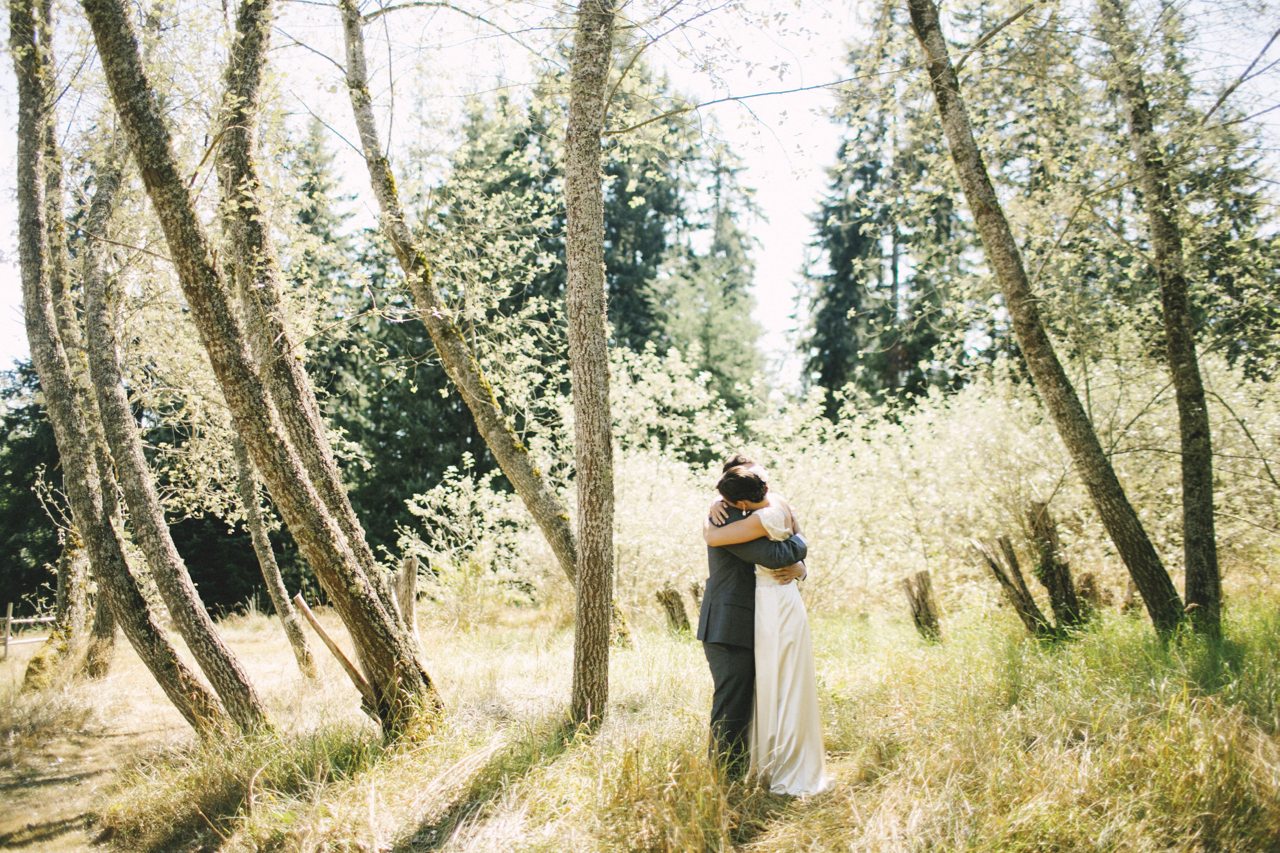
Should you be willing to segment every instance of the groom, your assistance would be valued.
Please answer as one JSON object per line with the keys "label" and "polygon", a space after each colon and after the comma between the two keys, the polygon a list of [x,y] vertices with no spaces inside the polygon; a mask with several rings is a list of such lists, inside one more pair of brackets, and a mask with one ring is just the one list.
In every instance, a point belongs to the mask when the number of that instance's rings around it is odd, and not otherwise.
{"label": "groom", "polygon": [[[708,548],[709,576],[702,599],[697,636],[702,642],[714,682],[711,727],[713,757],[723,760],[730,778],[740,777],[748,768],[748,731],[753,713],[755,672],[754,643],[755,565],[781,570],[803,561],[807,554],[807,542],[797,533],[783,542],[763,538],[740,544]],[[778,579],[788,582],[801,578],[804,569],[797,567],[778,574]],[[743,518],[747,513],[728,505],[726,524]]]}

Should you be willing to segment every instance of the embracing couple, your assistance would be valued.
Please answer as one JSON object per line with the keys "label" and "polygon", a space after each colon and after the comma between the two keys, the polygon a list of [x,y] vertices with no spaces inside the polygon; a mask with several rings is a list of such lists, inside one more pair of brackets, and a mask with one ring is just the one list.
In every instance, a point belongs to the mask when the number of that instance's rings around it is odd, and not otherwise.
{"label": "embracing couple", "polygon": [[724,762],[731,777],[739,777],[749,769],[771,792],[796,796],[815,794],[828,789],[814,663],[807,617],[796,581],[804,578],[807,546],[791,508],[781,496],[770,491],[763,468],[739,454],[725,462],[717,488],[720,496],[712,505],[703,530],[708,549],[709,575],[703,596],[698,630],[714,681],[711,727],[713,757]]}

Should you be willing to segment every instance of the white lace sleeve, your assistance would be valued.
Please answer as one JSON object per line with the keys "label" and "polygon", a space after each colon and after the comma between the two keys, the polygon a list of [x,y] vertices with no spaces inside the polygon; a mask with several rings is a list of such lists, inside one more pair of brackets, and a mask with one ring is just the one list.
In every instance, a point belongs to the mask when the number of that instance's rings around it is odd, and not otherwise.
{"label": "white lace sleeve", "polygon": [[771,505],[758,510],[754,513],[760,520],[770,539],[776,541],[781,541],[790,537],[792,533],[787,512],[782,507]]}

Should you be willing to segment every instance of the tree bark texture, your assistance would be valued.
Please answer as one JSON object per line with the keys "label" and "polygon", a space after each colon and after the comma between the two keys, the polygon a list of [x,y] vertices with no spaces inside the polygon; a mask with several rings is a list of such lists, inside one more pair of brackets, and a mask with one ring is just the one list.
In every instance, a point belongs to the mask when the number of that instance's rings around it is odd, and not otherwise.
{"label": "tree bark texture", "polygon": [[416,556],[407,556],[402,559],[395,583],[395,593],[397,605],[407,629],[420,645],[416,616],[417,588],[419,562]]}
{"label": "tree bark texture", "polygon": [[502,409],[472,349],[435,286],[432,267],[410,229],[399,198],[391,166],[380,141],[369,90],[361,16],[353,0],[340,0],[346,48],[348,90],[373,191],[379,205],[381,229],[392,245],[413,296],[415,307],[431,338],[444,369],[470,411],[480,433],[503,472],[544,534],[565,574],[573,582],[576,576],[576,546],[567,510],[533,462]]}
{"label": "tree bark texture", "polygon": [[996,195],[973,134],[933,0],[907,0],[913,31],[921,44],[941,120],[958,177],[976,222],[988,261],[995,274],[1011,316],[1015,335],[1033,380],[1115,546],[1141,593],[1154,626],[1161,635],[1170,633],[1182,619],[1182,602],[1137,514],[1129,502],[1047,334],[1018,247]]}
{"label": "tree bark texture", "polygon": [[903,579],[903,586],[909,605],[915,626],[923,638],[930,642],[938,642],[942,639],[939,611],[933,592],[930,572],[921,571]]}
{"label": "tree bark texture", "polygon": [[245,334],[176,161],[157,99],[141,63],[136,36],[121,0],[84,0],[83,6],[90,21],[112,97],[162,228],[194,321],[239,433],[281,514],[349,632],[376,698],[375,709],[388,734],[393,735],[421,712],[436,713],[441,707],[435,688],[396,617],[361,566],[339,525],[331,516],[286,435],[264,385],[254,369]]}
{"label": "tree bark texture", "polygon": [[[244,733],[269,727],[266,710],[238,660],[218,635],[171,536],[123,382],[117,335],[121,295],[101,258],[101,241],[92,238],[82,249],[85,254],[85,320],[90,357],[89,364],[100,416],[124,495],[134,536],[151,570],[154,581],[180,635],[236,724]],[[100,172],[98,185],[86,219],[86,229],[93,234],[106,234],[120,176],[119,171]]]}
{"label": "tree bark texture", "polygon": [[238,491],[254,550],[271,602],[281,622],[302,674],[309,679],[317,678],[317,668],[298,615],[291,602],[271,546],[264,514],[258,492],[259,481],[246,448],[237,437],[234,441],[234,453],[236,458]]}
{"label": "tree bark texture", "polygon": [[1035,552],[1036,563],[1033,572],[1048,593],[1056,624],[1060,632],[1079,628],[1085,620],[1085,610],[1082,606],[1067,563],[1063,555],[1055,521],[1049,511],[1048,505],[1042,502],[1032,502],[1026,513],[1028,537]]}
{"label": "tree bark texture", "polygon": [[329,512],[338,523],[357,559],[394,614],[386,569],[377,562],[343,484],[310,378],[306,373],[302,353],[285,321],[280,267],[268,231],[268,220],[253,152],[256,139],[262,78],[265,69],[274,5],[270,0],[242,2],[237,18],[237,34],[227,66],[224,96],[219,124],[218,175],[223,194],[223,218],[228,232],[237,290],[257,368],[288,437]]}
{"label": "tree bark texture", "polygon": [[664,611],[669,629],[673,632],[679,634],[689,634],[691,630],[691,624],[680,593],[672,584],[667,583],[658,590],[655,594],[656,599]]}
{"label": "tree bark texture", "polygon": [[228,728],[229,721],[215,696],[188,669],[165,638],[127,569],[122,544],[104,507],[90,429],[77,403],[75,382],[58,330],[47,254],[43,168],[44,127],[52,101],[52,76],[47,56],[36,36],[38,26],[52,26],[49,20],[38,21],[31,0],[15,0],[10,5],[12,50],[18,82],[19,104],[18,174],[19,242],[26,330],[63,467],[64,481],[75,522],[89,552],[100,591],[138,654],[183,717],[205,737]]}
{"label": "tree bark texture", "polygon": [[90,679],[104,678],[108,673],[114,649],[116,629],[116,622],[110,608],[107,596],[102,592],[102,582],[98,583],[99,590],[95,600],[93,620],[83,666],[83,672]]}
{"label": "tree bark texture", "polygon": [[66,540],[56,566],[56,593],[55,618],[49,635],[28,661],[24,671],[21,692],[39,691],[51,685],[61,664],[75,657],[84,646],[87,638],[89,610],[88,589],[89,570],[87,557],[75,531],[71,529],[66,534]]}
{"label": "tree bark texture", "polygon": [[614,492],[607,342],[607,307],[605,286],[603,197],[601,179],[601,136],[604,122],[606,82],[611,63],[614,16],[613,0],[582,0],[577,9],[577,28],[570,66],[571,76],[564,160],[565,187],[568,336],[575,433],[575,476],[578,498],[578,517],[576,575],[577,591],[571,720],[592,725],[603,718],[608,696],[610,617],[612,613]]}
{"label": "tree bark texture", "polygon": [[1153,112],[1147,92],[1141,62],[1129,23],[1126,0],[1099,0],[1102,36],[1115,58],[1114,85],[1128,114],[1130,142],[1134,153],[1134,170],[1148,222],[1152,259],[1160,287],[1166,355],[1175,391],[1180,433],[1186,604],[1194,627],[1212,636],[1220,635],[1221,588],[1215,536],[1212,445],[1207,405],[1196,351],[1194,327],[1190,311],[1181,232],[1172,177],[1161,140],[1154,129]]}

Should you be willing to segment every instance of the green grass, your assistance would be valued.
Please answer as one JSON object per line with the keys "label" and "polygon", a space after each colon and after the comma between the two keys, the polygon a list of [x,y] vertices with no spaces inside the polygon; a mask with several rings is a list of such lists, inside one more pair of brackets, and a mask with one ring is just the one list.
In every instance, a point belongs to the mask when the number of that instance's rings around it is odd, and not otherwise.
{"label": "green grass", "polygon": [[560,722],[567,698],[570,634],[517,622],[464,633],[424,630],[427,647],[449,651],[431,664],[450,708],[436,731],[385,748],[367,725],[322,723],[272,740],[161,752],[125,773],[101,819],[121,848],[158,849],[214,843],[230,849],[615,850],[1266,850],[1280,845],[1280,605],[1258,601],[1234,605],[1219,644],[1188,636],[1161,645],[1141,618],[1108,612],[1073,642],[1043,643],[1028,640],[1007,612],[961,614],[948,620],[943,644],[924,644],[902,620],[822,617],[813,621],[832,791],[804,801],[771,796],[749,785],[724,785],[704,758],[710,682],[698,643],[640,624],[635,648],[614,653],[610,718],[596,734],[576,736]]}

